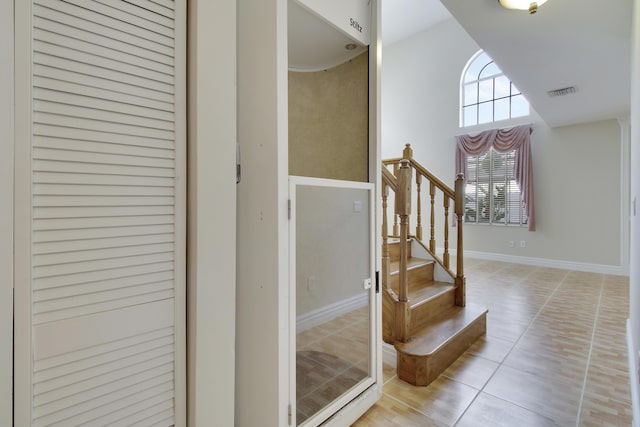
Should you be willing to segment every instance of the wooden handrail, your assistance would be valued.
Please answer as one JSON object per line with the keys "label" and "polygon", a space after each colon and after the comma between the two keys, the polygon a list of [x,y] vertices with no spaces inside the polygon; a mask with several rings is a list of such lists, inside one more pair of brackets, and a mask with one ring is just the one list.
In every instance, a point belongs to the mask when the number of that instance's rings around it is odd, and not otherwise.
{"label": "wooden handrail", "polygon": [[439,189],[445,194],[452,199],[456,198],[455,197],[455,193],[453,189],[452,189],[434,175],[428,171],[421,165],[417,162],[411,158],[410,164],[414,168],[418,174],[419,173],[431,182]]}
{"label": "wooden handrail", "polygon": [[386,168],[382,168],[382,179],[383,181],[394,193],[397,192],[397,180],[395,176]]}

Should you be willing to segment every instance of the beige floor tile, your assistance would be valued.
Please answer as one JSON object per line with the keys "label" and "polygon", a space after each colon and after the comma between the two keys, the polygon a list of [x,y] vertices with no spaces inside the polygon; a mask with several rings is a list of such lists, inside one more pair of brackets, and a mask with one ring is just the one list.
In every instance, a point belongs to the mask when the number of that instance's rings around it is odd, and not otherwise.
{"label": "beige floor tile", "polygon": [[467,353],[473,354],[493,361],[498,363],[502,362],[513,347],[515,343],[511,341],[488,335],[485,335],[477,340],[469,349]]}
{"label": "beige floor tile", "polygon": [[394,397],[408,406],[427,416],[433,420],[437,421],[446,425],[453,425],[473,400],[478,392],[478,390],[466,385],[451,380],[443,376],[441,376],[427,387],[415,387],[397,378],[393,379],[384,385],[383,391],[387,394]]}
{"label": "beige floor tile", "polygon": [[486,336],[495,337],[503,340],[515,342],[522,334],[526,330],[528,326],[526,323],[521,323],[516,321],[508,322],[492,314],[495,311],[489,311],[487,318],[487,329]]}
{"label": "beige floor tile", "polygon": [[499,366],[499,363],[477,356],[465,353],[452,364],[443,374],[445,376],[453,380],[475,388],[479,390],[483,388]]}
{"label": "beige floor tile", "polygon": [[383,397],[366,413],[355,422],[352,426],[359,427],[442,427],[444,425],[433,420],[402,403],[383,394]]}
{"label": "beige floor tile", "polygon": [[613,400],[603,396],[585,395],[583,400],[580,417],[579,426],[584,427],[631,427],[633,418],[630,403],[624,403]]}
{"label": "beige floor tile", "polygon": [[328,336],[328,332],[321,328],[311,328],[296,335],[296,345],[299,350],[307,347],[313,343],[324,337]]}
{"label": "beige floor tile", "polygon": [[483,391],[501,399],[505,400],[551,419],[559,425],[566,426],[574,424],[577,418],[583,382],[579,381],[572,381],[553,375],[548,375],[542,372],[537,375],[525,372],[502,365],[489,382]]}
{"label": "beige floor tile", "polygon": [[628,369],[628,356],[626,347],[620,346],[610,346],[597,341],[595,341],[591,352],[591,364],[593,365],[626,372]]}
{"label": "beige floor tile", "polygon": [[485,393],[480,393],[476,399],[458,422],[455,427],[556,427],[559,425],[550,419],[531,411]]}
{"label": "beige floor tile", "polygon": [[570,355],[573,357],[569,357],[566,353],[562,354],[546,349],[526,347],[518,344],[503,362],[503,366],[508,366],[521,372],[536,375],[542,372],[581,384],[584,380],[584,376],[587,364],[587,353]]}
{"label": "beige floor tile", "polygon": [[593,365],[589,367],[585,389],[585,395],[589,395],[593,397],[598,396],[605,396],[609,399],[618,401],[624,403],[631,403],[629,375],[628,371],[622,371],[610,368]]}

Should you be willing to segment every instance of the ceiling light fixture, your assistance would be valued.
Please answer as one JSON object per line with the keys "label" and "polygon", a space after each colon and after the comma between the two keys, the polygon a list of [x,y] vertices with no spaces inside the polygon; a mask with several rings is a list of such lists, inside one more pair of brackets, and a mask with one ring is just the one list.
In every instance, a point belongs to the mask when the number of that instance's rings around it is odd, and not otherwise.
{"label": "ceiling light fixture", "polygon": [[348,50],[353,50],[357,48],[357,45],[352,43],[348,43],[350,44],[345,45],[345,49]]}
{"label": "ceiling light fixture", "polygon": [[540,6],[548,0],[539,0],[535,1],[527,0],[498,0],[500,4],[504,7],[509,9],[528,10],[530,14],[535,14]]}

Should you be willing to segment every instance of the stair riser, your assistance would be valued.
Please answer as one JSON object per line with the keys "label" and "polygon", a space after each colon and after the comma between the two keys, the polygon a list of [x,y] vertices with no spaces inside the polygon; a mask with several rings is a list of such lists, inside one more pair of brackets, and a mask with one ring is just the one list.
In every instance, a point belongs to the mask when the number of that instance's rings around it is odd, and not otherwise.
{"label": "stair riser", "polygon": [[[425,265],[414,268],[408,271],[408,288],[411,292],[411,290],[423,287],[426,284],[433,281],[434,277],[434,265],[431,263]],[[394,274],[390,276],[391,282],[391,287],[397,294],[398,292],[399,274]]]}
{"label": "stair riser", "polygon": [[432,354],[424,356],[418,356],[406,354],[398,351],[397,364],[397,372],[399,378],[415,386],[427,386],[432,382],[443,372],[481,336],[486,333],[486,314],[483,314],[466,328],[454,337],[442,347]]}
{"label": "stair riser", "polygon": [[430,320],[446,311],[455,305],[455,288],[452,288],[451,290],[436,297],[418,306],[412,308],[411,313],[411,326],[410,335],[412,336],[419,329],[427,324]]}
{"label": "stair riser", "polygon": [[[399,256],[400,250],[400,242],[393,242],[395,243],[391,243],[388,245],[389,251],[390,261],[393,262],[399,261],[400,255]],[[408,242],[407,243],[407,258],[411,257],[411,245],[410,241]]]}

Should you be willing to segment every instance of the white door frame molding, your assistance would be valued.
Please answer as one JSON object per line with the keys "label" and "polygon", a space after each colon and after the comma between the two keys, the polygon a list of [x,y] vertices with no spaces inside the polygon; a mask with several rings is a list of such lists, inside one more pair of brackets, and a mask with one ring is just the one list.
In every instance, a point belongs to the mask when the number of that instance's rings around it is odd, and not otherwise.
{"label": "white door frame molding", "polygon": [[13,148],[14,143],[13,128],[14,124],[13,105],[14,98],[13,93],[13,71],[14,67],[13,60],[14,45],[13,32],[13,1],[9,0],[0,2],[0,75],[4,76],[0,81],[0,139],[0,425],[11,425],[13,407],[13,383],[12,379],[13,363],[13,230]]}

